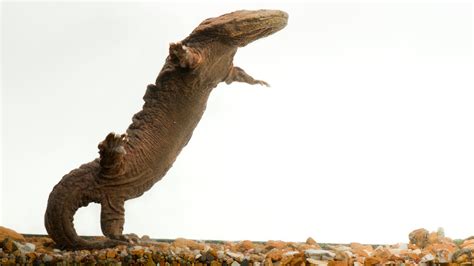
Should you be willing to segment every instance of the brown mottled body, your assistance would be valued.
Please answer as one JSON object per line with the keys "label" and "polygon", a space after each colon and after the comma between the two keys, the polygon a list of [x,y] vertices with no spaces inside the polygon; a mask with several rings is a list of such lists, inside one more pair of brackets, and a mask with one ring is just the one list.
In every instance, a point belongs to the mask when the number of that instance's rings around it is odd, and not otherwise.
{"label": "brown mottled body", "polygon": [[[132,123],[125,134],[120,135],[111,133],[99,145],[100,158],[79,167],[63,177],[50,194],[45,215],[45,225],[49,235],[60,247],[76,249],[81,248],[102,248],[127,243],[127,238],[122,235],[124,220],[124,201],[138,197],[148,190],[165,175],[182,149],[189,142],[193,131],[204,113],[209,95],[213,89],[221,82],[231,83],[235,81],[267,85],[264,81],[255,80],[240,68],[233,66],[233,57],[238,49],[257,39],[270,35],[286,26],[288,16],[285,12],[274,10],[258,10],[256,11],[238,11],[203,21],[186,39],[170,46],[170,53],[155,83],[148,86],[144,98],[145,103],[142,110],[133,116]],[[87,206],[90,202],[101,203],[101,229],[108,239],[103,241],[91,241],[80,238],[75,231],[72,218],[79,207]]]}

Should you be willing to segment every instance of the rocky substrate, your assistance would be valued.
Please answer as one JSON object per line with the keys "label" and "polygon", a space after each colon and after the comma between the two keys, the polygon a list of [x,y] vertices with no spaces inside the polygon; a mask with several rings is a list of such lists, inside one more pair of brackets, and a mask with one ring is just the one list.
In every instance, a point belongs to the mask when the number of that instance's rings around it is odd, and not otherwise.
{"label": "rocky substrate", "polygon": [[114,248],[98,250],[81,250],[73,251],[56,249],[53,241],[49,237],[24,236],[12,230],[0,226],[0,265],[161,265],[193,265],[200,266],[209,265],[213,266],[224,265],[238,266],[253,265],[313,265],[326,266],[401,265],[405,266],[418,265],[429,266],[433,265],[466,266],[474,264],[474,236],[463,240],[452,240],[444,235],[442,229],[431,233],[424,229],[415,230],[409,234],[409,243],[405,244],[385,245],[364,245],[359,243],[341,244],[319,244],[310,237],[304,242],[286,242],[280,241],[252,242],[247,240],[236,242],[197,241],[185,239],[177,239],[173,241],[155,241],[146,236],[136,239],[136,244],[129,246],[118,246]]}

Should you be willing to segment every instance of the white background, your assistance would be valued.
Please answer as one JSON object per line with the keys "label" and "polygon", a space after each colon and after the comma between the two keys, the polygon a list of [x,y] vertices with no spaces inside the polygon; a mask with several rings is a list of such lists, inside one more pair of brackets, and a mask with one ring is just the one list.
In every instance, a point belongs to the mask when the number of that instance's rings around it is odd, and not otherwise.
{"label": "white background", "polygon": [[[256,78],[269,81],[271,88],[243,84],[219,85],[209,99],[208,108],[192,139],[165,178],[141,197],[127,202],[125,231],[158,238],[282,240],[303,241],[310,235],[320,242],[346,242],[385,243],[406,242],[409,231],[422,227],[432,230],[442,227],[451,238],[464,238],[474,234],[472,205],[474,172],[474,105],[473,2],[346,2],[301,3],[297,4],[203,2],[199,4],[133,3],[2,3],[2,166],[0,224],[21,232],[44,234],[43,217],[49,192],[62,176],[74,168],[97,157],[97,145],[110,131],[124,132],[133,114],[140,110],[146,85],[154,81],[167,55],[168,43],[183,39],[204,19],[238,9],[282,9],[290,14],[289,24],[284,30],[239,50],[234,62]],[[100,234],[99,205],[93,204],[79,210],[75,217],[76,230],[82,235]]]}

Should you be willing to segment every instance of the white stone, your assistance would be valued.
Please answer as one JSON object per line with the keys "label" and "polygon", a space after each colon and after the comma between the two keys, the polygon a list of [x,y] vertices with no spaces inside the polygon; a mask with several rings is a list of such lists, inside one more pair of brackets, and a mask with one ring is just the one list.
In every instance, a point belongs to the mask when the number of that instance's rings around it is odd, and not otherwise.
{"label": "white stone", "polygon": [[29,252],[34,252],[36,247],[34,244],[30,243],[27,243],[23,246],[29,250]]}
{"label": "white stone", "polygon": [[228,255],[234,259],[242,260],[244,259],[244,255],[243,254],[234,252],[227,250],[226,253]]}
{"label": "white stone", "polygon": [[46,262],[51,262],[53,259],[54,258],[50,255],[46,254],[45,256],[44,254],[43,261]]}
{"label": "white stone", "polygon": [[218,259],[222,259],[221,260],[225,257],[225,255],[224,251],[220,250],[218,252],[217,250],[217,255]]}
{"label": "white stone", "polygon": [[297,251],[289,251],[285,253],[284,252],[283,256],[291,256],[301,253]]}
{"label": "white stone", "polygon": [[13,241],[15,245],[20,251],[23,254],[33,252],[35,251],[35,245],[31,243],[22,244],[18,242],[14,241]]}
{"label": "white stone", "polygon": [[335,250],[344,252],[353,250],[349,247],[347,246],[339,246],[335,248]]}
{"label": "white stone", "polygon": [[390,251],[390,253],[394,254],[399,255],[403,249],[397,248],[393,249],[389,249]]}
{"label": "white stone", "polygon": [[332,258],[336,256],[336,254],[330,251],[326,250],[321,250],[311,249],[307,249],[309,250],[305,250],[305,255],[312,257],[317,256],[327,256],[332,257]]}
{"label": "white stone", "polygon": [[424,256],[421,260],[421,262],[427,262],[432,261],[436,258],[430,253],[428,253],[428,254]]}
{"label": "white stone", "polygon": [[351,258],[356,257],[351,251],[345,251],[345,254],[349,257]]}

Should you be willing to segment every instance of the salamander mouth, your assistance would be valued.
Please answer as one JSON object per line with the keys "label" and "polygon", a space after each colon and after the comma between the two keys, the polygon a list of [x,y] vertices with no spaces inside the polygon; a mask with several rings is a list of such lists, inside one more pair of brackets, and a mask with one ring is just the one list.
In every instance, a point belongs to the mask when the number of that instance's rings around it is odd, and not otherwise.
{"label": "salamander mouth", "polygon": [[252,11],[246,10],[242,10],[226,14],[218,17],[206,19],[184,40],[189,43],[193,42],[220,41],[235,46],[242,47],[256,40],[272,34],[282,29],[287,25],[288,19],[288,15],[286,12],[278,10],[258,10]]}

